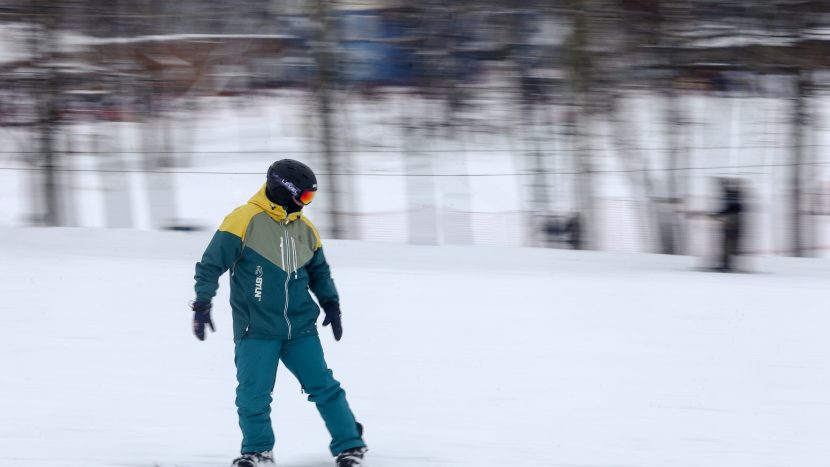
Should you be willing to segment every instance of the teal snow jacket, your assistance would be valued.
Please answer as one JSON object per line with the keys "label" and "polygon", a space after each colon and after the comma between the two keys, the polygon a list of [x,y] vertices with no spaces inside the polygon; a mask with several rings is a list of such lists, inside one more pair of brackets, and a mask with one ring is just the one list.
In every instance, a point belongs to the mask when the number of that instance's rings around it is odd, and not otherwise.
{"label": "teal snow jacket", "polygon": [[320,310],[309,292],[313,292],[321,305],[339,299],[322,247],[320,236],[313,224],[298,211],[287,215],[284,209],[267,199],[264,186],[244,205],[239,207],[227,216],[213,237],[195,270],[195,292],[197,301],[209,301],[216,295],[219,277],[230,269],[230,301],[233,317],[233,335],[236,342],[244,337],[274,339],[292,339],[317,334],[316,323]]}

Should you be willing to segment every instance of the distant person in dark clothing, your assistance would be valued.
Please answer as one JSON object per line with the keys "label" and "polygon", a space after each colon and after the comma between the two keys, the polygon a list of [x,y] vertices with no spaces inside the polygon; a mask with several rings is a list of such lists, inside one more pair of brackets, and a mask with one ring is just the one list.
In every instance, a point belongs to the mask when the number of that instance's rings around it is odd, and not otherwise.
{"label": "distant person in dark clothing", "polygon": [[561,246],[562,241],[562,237],[565,232],[563,218],[559,215],[550,215],[545,221],[543,225],[543,231],[545,235],[546,245],[548,247],[557,248]]}
{"label": "distant person in dark clothing", "polygon": [[565,229],[568,234],[568,243],[572,249],[579,250],[583,249],[582,226],[581,216],[577,213],[573,213],[567,221]]}
{"label": "distant person in dark clothing", "polygon": [[583,249],[582,238],[582,227],[581,218],[578,213],[573,213],[565,217],[561,215],[550,216],[544,225],[544,233],[545,231],[548,246],[559,247],[566,243],[571,249]]}
{"label": "distant person in dark clothing", "polygon": [[721,209],[712,216],[720,222],[721,242],[720,262],[715,268],[720,271],[727,272],[735,271],[735,258],[740,255],[740,242],[743,228],[742,215],[744,208],[743,194],[738,180],[725,178],[720,180],[722,193],[721,198]]}

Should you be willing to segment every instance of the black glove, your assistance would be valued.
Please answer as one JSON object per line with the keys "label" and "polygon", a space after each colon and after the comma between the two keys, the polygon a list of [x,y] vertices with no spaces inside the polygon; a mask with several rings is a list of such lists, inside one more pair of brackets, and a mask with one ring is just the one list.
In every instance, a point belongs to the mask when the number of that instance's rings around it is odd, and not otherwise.
{"label": "black glove", "polygon": [[331,323],[334,337],[337,342],[342,338],[342,332],[341,314],[339,302],[333,301],[324,303],[322,306],[325,313],[325,317],[322,325],[326,326]]}
{"label": "black glove", "polygon": [[210,327],[211,331],[215,332],[215,328],[211,318],[210,312],[212,307],[211,302],[195,301],[191,303],[191,308],[194,312],[193,323],[193,331],[196,337],[201,341],[205,341],[205,324]]}

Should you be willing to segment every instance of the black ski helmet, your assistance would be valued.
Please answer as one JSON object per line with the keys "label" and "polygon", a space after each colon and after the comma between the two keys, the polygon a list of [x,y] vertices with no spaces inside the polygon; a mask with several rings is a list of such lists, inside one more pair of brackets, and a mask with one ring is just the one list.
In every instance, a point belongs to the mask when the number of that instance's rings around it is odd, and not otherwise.
{"label": "black ski helmet", "polygon": [[301,209],[303,204],[310,202],[302,202],[303,194],[317,192],[317,181],[314,172],[306,165],[298,161],[290,159],[282,159],[271,164],[267,172],[266,195],[271,201],[286,208],[290,212]]}

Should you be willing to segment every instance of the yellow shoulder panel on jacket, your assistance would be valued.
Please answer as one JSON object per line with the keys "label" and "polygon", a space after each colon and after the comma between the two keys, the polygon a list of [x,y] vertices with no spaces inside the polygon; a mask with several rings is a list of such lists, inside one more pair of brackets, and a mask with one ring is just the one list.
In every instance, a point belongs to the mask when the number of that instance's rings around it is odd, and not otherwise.
{"label": "yellow shoulder panel on jacket", "polygon": [[307,217],[301,215],[300,219],[308,225],[312,230],[316,238],[316,244],[315,249],[319,249],[322,245],[321,238],[319,233],[316,228],[313,224]]}
{"label": "yellow shoulder panel on jacket", "polygon": [[226,217],[220,226],[218,230],[231,233],[239,237],[244,240],[245,235],[250,221],[254,216],[262,211],[262,209],[252,204],[246,204],[237,208]]}

